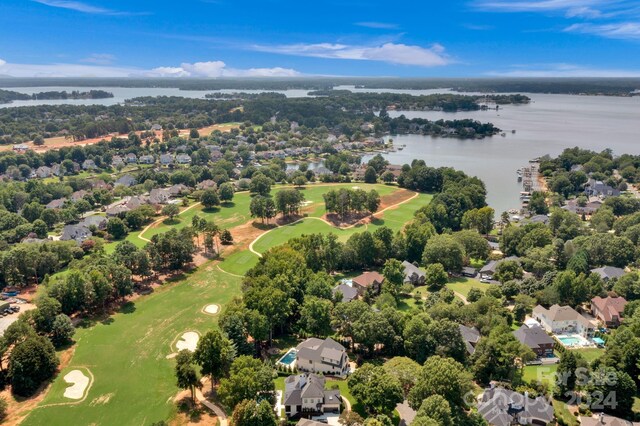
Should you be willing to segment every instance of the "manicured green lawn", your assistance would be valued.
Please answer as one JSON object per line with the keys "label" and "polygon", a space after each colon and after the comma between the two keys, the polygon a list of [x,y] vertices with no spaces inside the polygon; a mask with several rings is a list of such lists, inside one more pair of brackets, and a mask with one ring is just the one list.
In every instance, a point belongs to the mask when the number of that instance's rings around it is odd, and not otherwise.
{"label": "manicured green lawn", "polygon": [[468,296],[469,292],[472,288],[477,288],[484,292],[488,289],[491,284],[483,284],[478,280],[470,278],[464,277],[460,277],[458,278],[453,278],[446,286],[452,290],[461,294],[466,297]]}
{"label": "manicured green lawn", "polygon": [[548,365],[537,365],[525,366],[522,371],[522,379],[528,382],[532,382],[539,381],[543,383],[546,383],[551,386],[555,384],[555,374],[557,370],[557,364],[552,364]]}
{"label": "manicured green lawn", "polygon": [[587,348],[585,349],[573,349],[571,350],[575,353],[579,353],[586,361],[590,363],[592,362],[599,357],[604,354],[605,350],[604,348]]}
{"label": "manicured green lawn", "polygon": [[[168,284],[149,296],[143,297],[114,316],[87,328],[80,328],[75,337],[77,342],[74,355],[68,367],[56,378],[50,391],[37,409],[33,410],[22,424],[29,425],[57,425],[80,424],[119,425],[131,424],[142,425],[170,418],[176,409],[172,399],[178,392],[174,378],[174,361],[166,358],[172,351],[170,344],[184,332],[192,330],[203,333],[216,325],[217,318],[200,313],[201,309],[208,303],[226,304],[232,297],[240,294],[240,279],[224,274],[208,263],[192,274]],[[72,401],[61,397],[67,384],[62,380],[67,371],[82,367],[88,368],[95,378],[85,401],[76,404],[52,406],[46,405]]]}

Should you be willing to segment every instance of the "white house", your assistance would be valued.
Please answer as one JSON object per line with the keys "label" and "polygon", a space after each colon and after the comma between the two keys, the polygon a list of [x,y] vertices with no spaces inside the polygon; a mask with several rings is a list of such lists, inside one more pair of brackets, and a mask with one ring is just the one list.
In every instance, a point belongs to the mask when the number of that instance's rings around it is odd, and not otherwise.
{"label": "white house", "polygon": [[547,309],[539,305],[534,308],[532,315],[548,333],[557,334],[579,334],[586,338],[593,336],[595,329],[594,325],[586,318],[569,306],[560,306],[556,304]]}
{"label": "white house", "polygon": [[339,412],[341,403],[340,391],[336,389],[332,390],[325,390],[325,377],[314,374],[304,373],[290,376],[285,379],[285,389],[284,398],[285,412],[288,417],[294,417],[304,413],[309,415],[330,412]]}
{"label": "white house", "polygon": [[330,338],[323,340],[316,338],[309,338],[297,346],[296,363],[297,368],[302,371],[314,373],[344,376],[348,373],[349,367],[348,358],[344,347]]}

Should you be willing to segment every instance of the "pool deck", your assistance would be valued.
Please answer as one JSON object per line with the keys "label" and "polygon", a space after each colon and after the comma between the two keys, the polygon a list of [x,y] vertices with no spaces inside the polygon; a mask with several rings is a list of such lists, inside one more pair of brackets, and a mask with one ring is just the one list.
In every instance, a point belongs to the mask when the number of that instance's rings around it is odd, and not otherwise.
{"label": "pool deck", "polygon": [[[569,349],[592,348],[597,347],[596,343],[591,340],[584,337],[578,334],[571,334],[567,335],[553,335],[565,348]],[[572,339],[577,341],[576,344],[565,343],[562,339]]]}
{"label": "pool deck", "polygon": [[[288,367],[295,367],[296,363],[296,358],[297,350],[294,348],[290,348],[276,363],[276,365],[282,365]],[[289,362],[283,362],[284,359],[291,355],[292,353],[293,355],[293,359]]]}

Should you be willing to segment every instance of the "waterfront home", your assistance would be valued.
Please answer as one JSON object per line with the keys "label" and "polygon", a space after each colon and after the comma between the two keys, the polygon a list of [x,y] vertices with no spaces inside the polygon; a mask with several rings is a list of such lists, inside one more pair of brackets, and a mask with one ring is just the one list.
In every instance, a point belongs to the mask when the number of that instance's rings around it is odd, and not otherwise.
{"label": "waterfront home", "polygon": [[577,199],[568,200],[566,204],[561,208],[580,215],[590,216],[600,209],[602,205],[602,201],[597,198],[592,198],[584,205],[580,205]]}
{"label": "waterfront home", "polygon": [[624,309],[627,303],[626,299],[622,297],[610,297],[602,298],[598,296],[591,299],[591,308],[593,316],[602,322],[607,327],[616,327],[620,325]]}
{"label": "waterfront home", "polygon": [[549,336],[541,327],[528,327],[527,325],[523,325],[517,330],[513,331],[513,334],[519,342],[528,347],[536,354],[538,358],[553,357],[553,350],[555,343],[554,339]]}
{"label": "waterfront home", "polygon": [[327,374],[339,376],[345,376],[349,370],[348,358],[345,349],[342,345],[330,338],[324,339],[310,338],[296,346],[296,367],[302,371],[321,374]]}
{"label": "waterfront home", "polygon": [[592,196],[604,198],[610,196],[619,196],[621,191],[606,184],[601,181],[590,178],[585,185],[584,192],[587,196]]}
{"label": "waterfront home", "polygon": [[515,424],[526,425],[546,425],[552,422],[554,418],[554,410],[552,405],[542,396],[532,399],[528,397],[528,393],[523,394],[510,390],[498,387],[492,387],[489,389],[485,390],[477,407],[479,413],[490,425],[501,426],[510,426]]}
{"label": "waterfront home", "polygon": [[352,279],[352,283],[354,287],[357,291],[360,296],[364,295],[366,291],[370,291],[374,294],[379,294],[381,289],[382,284],[384,280],[384,276],[376,271],[367,271],[356,277]]}
{"label": "waterfront home", "polygon": [[459,325],[460,333],[465,344],[466,349],[468,354],[472,356],[475,351],[475,348],[480,339],[480,334],[478,330],[474,327],[468,327],[463,325]]}
{"label": "waterfront home", "polygon": [[626,272],[621,268],[610,266],[604,266],[604,267],[592,269],[590,272],[599,275],[604,281],[608,281],[612,279],[616,279],[622,277]]}
{"label": "waterfront home", "polygon": [[424,285],[426,277],[424,271],[423,271],[415,265],[407,261],[403,261],[402,263],[404,275],[404,283],[410,283],[416,286]]}
{"label": "waterfront home", "polygon": [[593,336],[595,328],[591,322],[586,318],[569,306],[560,306],[556,304],[547,309],[540,305],[536,306],[533,310],[532,317],[537,320],[548,333],[557,334],[578,334],[588,339]]}
{"label": "waterfront home", "polygon": [[339,413],[341,402],[340,390],[331,390],[324,389],[326,380],[323,376],[309,373],[291,375],[285,379],[284,405],[287,417],[295,417],[302,414],[311,415],[332,412]]}
{"label": "waterfront home", "polygon": [[333,173],[332,171],[327,168],[323,166],[321,166],[312,170],[316,176],[332,175]]}

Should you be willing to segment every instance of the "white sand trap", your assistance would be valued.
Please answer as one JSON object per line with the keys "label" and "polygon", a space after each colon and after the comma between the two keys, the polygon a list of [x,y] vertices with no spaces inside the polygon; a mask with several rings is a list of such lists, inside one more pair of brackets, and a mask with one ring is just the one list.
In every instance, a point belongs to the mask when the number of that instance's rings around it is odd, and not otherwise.
{"label": "white sand trap", "polygon": [[314,201],[307,200],[302,202],[301,201],[301,206],[308,206],[314,203],[312,202]]}
{"label": "white sand trap", "polygon": [[357,190],[361,188],[358,186],[353,186],[352,189]]}
{"label": "white sand trap", "polygon": [[176,345],[177,351],[185,350],[185,349],[191,352],[195,352],[200,337],[198,333],[190,331],[192,332],[187,332],[182,335],[180,340],[177,341]]}
{"label": "white sand trap", "polygon": [[79,370],[72,370],[64,376],[64,381],[73,385],[68,387],[64,391],[64,397],[71,399],[82,399],[87,388],[89,384],[90,379],[83,372]]}
{"label": "white sand trap", "polygon": [[215,315],[219,312],[220,308],[220,306],[216,304],[210,304],[206,306],[205,305],[204,312],[211,315]]}

